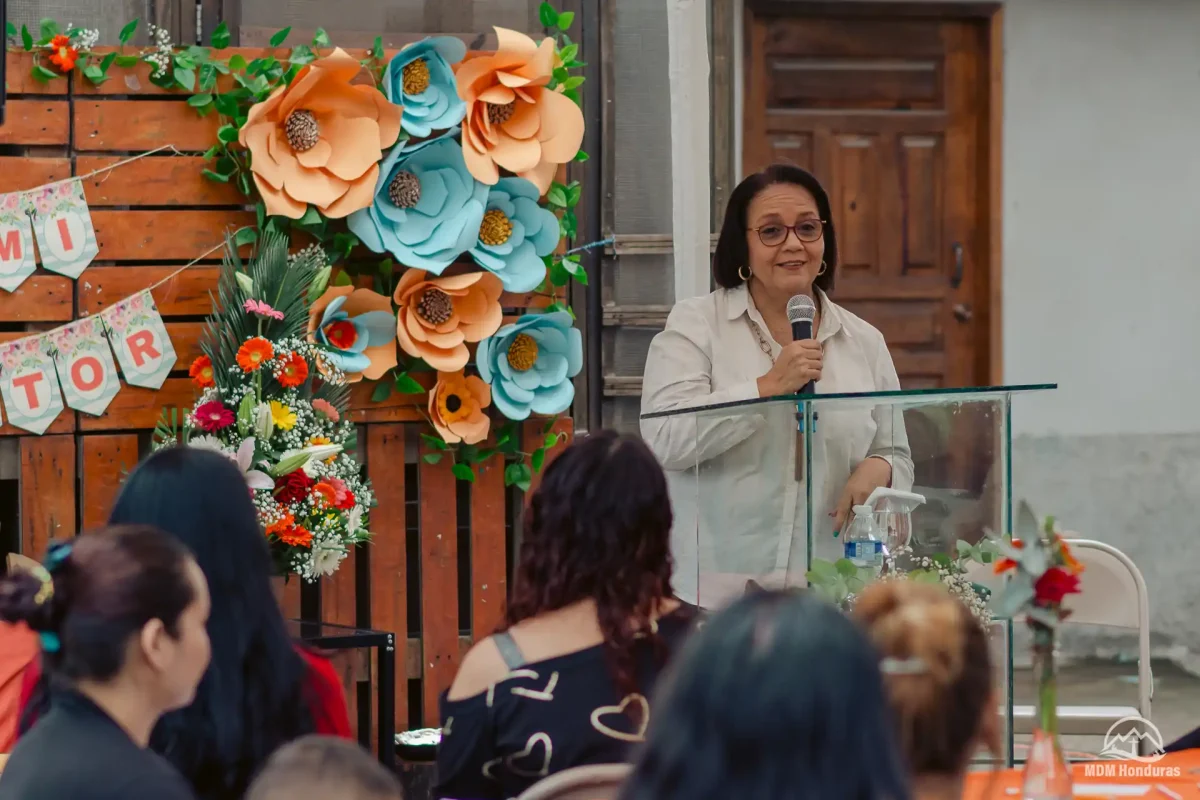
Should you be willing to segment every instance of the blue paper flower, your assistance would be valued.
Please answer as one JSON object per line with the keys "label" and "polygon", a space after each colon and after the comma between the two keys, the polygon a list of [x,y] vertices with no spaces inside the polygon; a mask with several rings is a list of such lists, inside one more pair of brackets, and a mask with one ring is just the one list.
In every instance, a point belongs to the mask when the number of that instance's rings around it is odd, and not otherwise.
{"label": "blue paper flower", "polygon": [[507,419],[524,420],[532,413],[551,415],[567,411],[574,398],[574,387],[571,379],[581,371],[583,359],[581,336],[567,311],[544,314],[527,314],[514,323],[502,327],[496,334],[481,341],[476,354],[476,365],[483,380],[491,385],[493,403]]}
{"label": "blue paper flower", "polygon": [[440,137],[405,148],[397,145],[382,162],[372,205],[348,216],[348,228],[368,247],[377,253],[389,252],[404,265],[439,274],[476,243],[488,196],[488,187],[476,181],[466,168],[461,147],[454,137],[457,131],[453,130]]}
{"label": "blue paper flower", "polygon": [[396,322],[389,298],[366,289],[356,289],[350,286],[329,287],[310,309],[309,332],[313,340],[324,348],[323,356],[353,382],[362,378],[377,379],[397,364],[395,340]]}
{"label": "blue paper flower", "polygon": [[480,227],[478,239],[470,252],[479,265],[500,277],[505,289],[511,292],[527,292],[536,289],[546,277],[546,267],[543,258],[553,253],[560,239],[559,220],[552,212],[538,204],[539,192],[533,183],[522,177],[501,178],[489,191],[486,210]]}
{"label": "blue paper flower", "polygon": [[455,37],[435,37],[422,40],[400,51],[389,63],[383,78],[384,93],[389,100],[403,107],[401,126],[411,137],[427,137],[435,130],[444,130],[457,126],[465,117],[467,104],[458,97],[454,72],[451,66],[463,60],[468,52],[465,43]]}

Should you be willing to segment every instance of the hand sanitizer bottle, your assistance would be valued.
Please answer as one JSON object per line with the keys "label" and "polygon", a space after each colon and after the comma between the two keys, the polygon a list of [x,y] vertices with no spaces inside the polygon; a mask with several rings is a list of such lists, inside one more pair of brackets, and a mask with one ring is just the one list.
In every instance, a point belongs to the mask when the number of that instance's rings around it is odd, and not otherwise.
{"label": "hand sanitizer bottle", "polygon": [[844,539],[844,556],[860,568],[870,568],[878,574],[882,571],[884,560],[883,540],[874,518],[873,506],[865,505],[853,506],[853,519]]}

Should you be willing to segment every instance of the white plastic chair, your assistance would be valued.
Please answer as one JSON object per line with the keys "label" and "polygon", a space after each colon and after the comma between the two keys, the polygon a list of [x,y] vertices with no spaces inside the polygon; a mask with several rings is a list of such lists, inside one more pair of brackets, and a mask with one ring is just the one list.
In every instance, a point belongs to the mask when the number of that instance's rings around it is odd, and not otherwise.
{"label": "white plastic chair", "polygon": [[549,775],[520,794],[517,800],[614,800],[617,796],[620,788],[632,769],[630,764],[605,764],[580,766]]}
{"label": "white plastic chair", "polygon": [[[1081,576],[1081,593],[1066,597],[1065,605],[1072,612],[1066,624],[1085,624],[1137,630],[1138,636],[1138,706],[1058,706],[1059,732],[1064,735],[1105,735],[1114,723],[1126,717],[1137,716],[1150,721],[1153,686],[1150,658],[1150,632],[1147,588],[1141,572],[1129,557],[1113,546],[1094,540],[1066,538],[1076,558],[1085,568]],[[1032,733],[1037,710],[1032,706],[1014,706],[1014,733]]]}

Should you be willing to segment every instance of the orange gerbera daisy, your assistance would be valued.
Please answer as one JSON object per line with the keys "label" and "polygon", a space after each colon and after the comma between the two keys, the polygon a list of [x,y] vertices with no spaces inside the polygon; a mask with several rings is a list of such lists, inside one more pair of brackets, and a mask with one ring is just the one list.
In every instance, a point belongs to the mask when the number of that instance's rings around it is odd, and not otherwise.
{"label": "orange gerbera daisy", "polygon": [[1065,539],[1056,535],[1056,540],[1059,545],[1065,568],[1073,575],[1078,575],[1084,571],[1083,564],[1076,559],[1070,549]]}
{"label": "orange gerbera daisy", "polygon": [[306,360],[298,354],[293,352],[288,354],[279,370],[277,378],[280,384],[286,388],[295,388],[301,386],[307,378],[309,373],[309,368]]}
{"label": "orange gerbera daisy", "polygon": [[272,345],[267,339],[260,337],[253,337],[242,344],[236,355],[237,364],[247,373],[258,370],[263,364],[274,356],[274,350]]}
{"label": "orange gerbera daisy", "polygon": [[269,536],[281,537],[284,532],[295,525],[294,517],[290,514],[285,514],[283,518],[267,526],[265,533]]}
{"label": "orange gerbera daisy", "polygon": [[337,490],[333,485],[326,481],[320,481],[313,486],[312,492],[314,496],[318,496],[325,505],[331,507],[335,506],[337,497]]}
{"label": "orange gerbera daisy", "polygon": [[68,36],[62,34],[54,36],[50,43],[51,54],[50,61],[64,73],[71,71],[75,66],[79,55],[76,49],[70,45],[70,40]]}
{"label": "orange gerbera daisy", "polygon": [[189,368],[189,375],[195,384],[201,388],[209,388],[215,385],[213,369],[211,359],[206,355],[201,355],[195,359]]}
{"label": "orange gerbera daisy", "polygon": [[298,547],[310,547],[312,542],[313,537],[311,532],[302,526],[294,525],[282,533],[279,538],[285,544]]}

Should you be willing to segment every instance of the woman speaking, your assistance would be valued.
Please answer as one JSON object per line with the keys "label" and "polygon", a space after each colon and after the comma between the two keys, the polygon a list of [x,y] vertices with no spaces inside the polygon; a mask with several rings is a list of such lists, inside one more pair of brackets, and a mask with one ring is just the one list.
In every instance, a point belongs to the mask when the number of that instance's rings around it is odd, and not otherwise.
{"label": "woman speaking", "polygon": [[[877,486],[911,487],[913,470],[899,407],[861,400],[823,406],[812,443],[812,469],[806,476],[798,467],[796,403],[783,401],[645,418],[659,412],[796,394],[812,381],[818,394],[898,391],[899,379],[882,335],[876,328],[828,299],[837,268],[837,245],[828,195],[814,176],[796,166],[776,165],[746,178],[731,194],[712,266],[717,290],[706,296],[679,301],[649,348],[643,383],[641,433],[667,471],[675,513],[671,547],[676,563],[675,589],[681,599],[711,608],[743,590],[749,580],[766,585],[803,583],[808,561],[806,529],[808,490],[813,500],[813,556],[834,560],[841,555],[841,540],[835,536],[848,521],[852,504],[863,502]],[[816,308],[812,339],[794,341],[786,308],[795,295],[809,296]]]}

